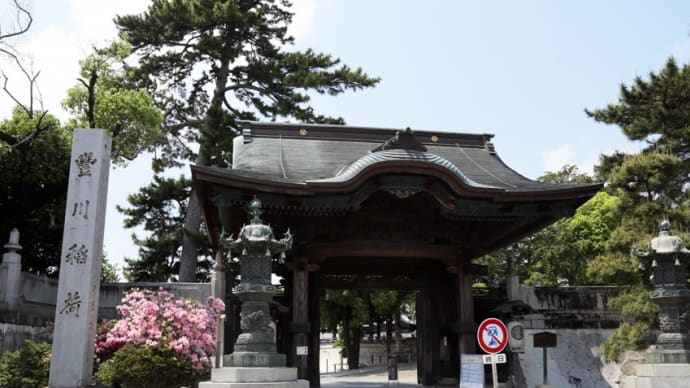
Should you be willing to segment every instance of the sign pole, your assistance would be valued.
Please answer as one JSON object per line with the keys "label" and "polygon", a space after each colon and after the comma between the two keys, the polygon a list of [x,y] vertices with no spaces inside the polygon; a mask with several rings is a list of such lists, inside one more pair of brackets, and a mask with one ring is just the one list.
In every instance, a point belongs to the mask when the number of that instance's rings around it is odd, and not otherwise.
{"label": "sign pole", "polygon": [[494,388],[498,387],[497,368],[496,362],[496,358],[492,356],[492,360],[491,365],[493,381],[493,386]]}
{"label": "sign pole", "polygon": [[547,375],[548,377],[547,369],[548,371],[547,364],[547,348],[545,347],[541,349],[543,349],[543,384],[546,385],[548,384],[548,380]]}

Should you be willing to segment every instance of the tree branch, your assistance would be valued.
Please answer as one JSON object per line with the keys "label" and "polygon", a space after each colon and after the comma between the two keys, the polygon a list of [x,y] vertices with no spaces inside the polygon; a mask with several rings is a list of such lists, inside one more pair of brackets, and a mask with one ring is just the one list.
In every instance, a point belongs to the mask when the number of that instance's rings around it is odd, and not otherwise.
{"label": "tree branch", "polygon": [[43,110],[40,115],[34,129],[31,134],[25,137],[21,140],[10,147],[11,148],[16,148],[22,145],[31,141],[35,138],[42,132],[48,128],[42,126],[42,122],[48,112]]}
{"label": "tree branch", "polygon": [[[0,31],[0,40],[14,37],[22,34],[28,31],[32,24],[33,20],[31,13],[19,4],[18,0],[14,0],[14,3],[18,10],[17,13],[17,20],[19,27],[18,31],[8,33],[3,35]],[[22,27],[21,24],[20,16],[22,13],[25,14],[28,19],[28,22],[25,27]]]}
{"label": "tree branch", "polygon": [[205,122],[204,120],[200,119],[194,119],[192,120],[186,120],[177,124],[164,126],[165,129],[171,132],[176,131],[177,131],[186,127],[197,127]]}
{"label": "tree branch", "polygon": [[4,79],[3,87],[3,91],[22,109],[31,117],[32,116],[32,112],[23,104],[8,90],[7,85],[9,79],[5,73],[1,71],[0,72]]}
{"label": "tree branch", "polygon": [[12,147],[19,141],[15,137],[7,133],[0,131],[0,141],[2,141],[6,143],[11,147]]}

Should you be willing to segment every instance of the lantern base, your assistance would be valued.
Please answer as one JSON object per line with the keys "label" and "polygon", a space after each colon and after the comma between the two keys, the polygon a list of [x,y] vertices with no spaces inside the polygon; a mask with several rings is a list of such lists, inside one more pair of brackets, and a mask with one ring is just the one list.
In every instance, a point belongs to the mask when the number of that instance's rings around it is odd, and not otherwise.
{"label": "lantern base", "polygon": [[286,367],[286,358],[285,354],[254,352],[235,352],[228,355],[224,355],[223,360],[223,364],[227,366],[238,367]]}
{"label": "lantern base", "polygon": [[690,350],[656,350],[647,354],[645,358],[647,364],[690,364]]}

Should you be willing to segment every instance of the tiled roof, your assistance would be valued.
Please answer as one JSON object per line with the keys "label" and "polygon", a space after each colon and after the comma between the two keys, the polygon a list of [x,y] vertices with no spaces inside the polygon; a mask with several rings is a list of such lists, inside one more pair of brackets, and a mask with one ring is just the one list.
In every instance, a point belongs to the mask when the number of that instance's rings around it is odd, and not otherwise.
{"label": "tiled roof", "polygon": [[423,131],[415,131],[414,135],[427,150],[389,149],[374,151],[382,144],[396,134],[396,130],[375,129],[352,127],[284,124],[246,123],[242,136],[235,138],[232,170],[226,172],[231,175],[270,181],[298,184],[340,182],[348,180],[370,167],[387,162],[400,162],[425,163],[445,168],[466,185],[478,188],[498,189],[504,191],[544,191],[570,189],[588,185],[554,184],[539,182],[524,177],[507,166],[499,157],[490,142],[492,135],[482,134],[478,135]]}

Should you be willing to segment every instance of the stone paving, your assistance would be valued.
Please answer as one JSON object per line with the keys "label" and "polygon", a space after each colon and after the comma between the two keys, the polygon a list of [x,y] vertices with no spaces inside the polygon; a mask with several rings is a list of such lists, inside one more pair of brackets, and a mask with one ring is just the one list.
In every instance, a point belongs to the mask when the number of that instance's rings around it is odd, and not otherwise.
{"label": "stone paving", "polygon": [[417,383],[417,372],[415,364],[400,364],[398,374],[399,382],[388,382],[387,368],[383,366],[369,367],[356,370],[339,372],[335,373],[321,374],[321,387],[328,388],[364,388],[397,387],[402,388],[421,387]]}

